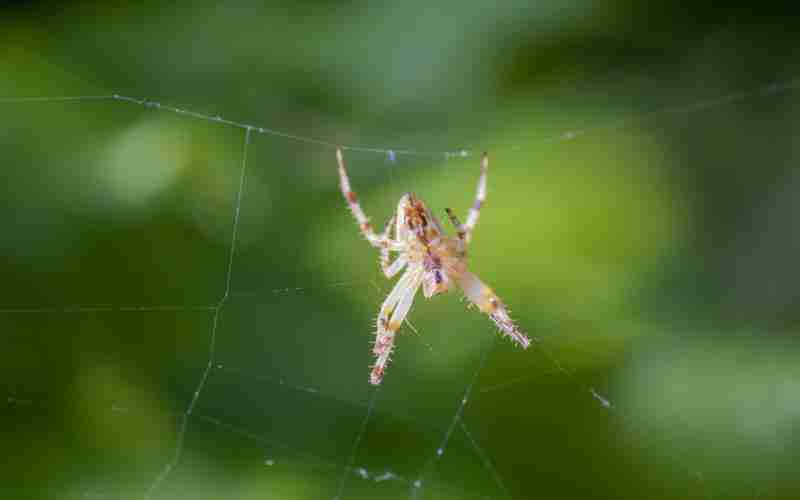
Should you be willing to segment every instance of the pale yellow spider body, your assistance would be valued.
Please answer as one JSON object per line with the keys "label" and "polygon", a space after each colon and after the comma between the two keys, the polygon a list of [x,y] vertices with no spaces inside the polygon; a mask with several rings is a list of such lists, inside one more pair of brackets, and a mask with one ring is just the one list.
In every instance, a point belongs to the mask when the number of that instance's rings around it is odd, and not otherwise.
{"label": "pale yellow spider body", "polygon": [[[378,316],[376,338],[373,350],[376,359],[369,381],[375,385],[380,384],[394,346],[395,335],[407,315],[417,291],[421,287],[426,298],[449,291],[456,282],[468,299],[495,322],[503,334],[522,347],[527,349],[531,340],[515,326],[502,302],[492,289],[467,270],[466,250],[486,195],[486,183],[488,171],[488,156],[484,153],[481,164],[481,173],[475,202],[468,215],[467,222],[462,225],[450,209],[446,209],[449,218],[456,229],[456,236],[447,236],[438,220],[421,200],[412,193],[403,194],[398,204],[396,213],[390,220],[382,234],[376,234],[358,202],[356,194],[351,190],[341,150],[337,149],[341,189],[350,209],[369,243],[380,250],[380,264],[385,275],[390,278],[406,267],[405,271],[383,303]],[[390,264],[390,251],[399,254]],[[394,238],[389,237],[393,226],[395,230]]]}

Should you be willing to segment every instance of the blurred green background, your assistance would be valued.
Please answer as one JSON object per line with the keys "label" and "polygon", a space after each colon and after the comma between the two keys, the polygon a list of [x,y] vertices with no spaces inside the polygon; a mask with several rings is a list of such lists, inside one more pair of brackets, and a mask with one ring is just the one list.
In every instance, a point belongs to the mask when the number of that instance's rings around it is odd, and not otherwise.
{"label": "blurred green background", "polygon": [[[631,2],[373,2],[307,3],[4,3],[0,5],[0,225],[0,336],[0,440],[6,460],[0,476],[1,498],[117,499],[300,498],[795,498],[800,497],[800,375],[798,233],[800,98],[800,36],[796,13],[764,2],[741,9]],[[402,193],[414,190],[441,217],[446,206],[464,215],[473,198],[482,149],[492,153],[488,198],[471,247],[470,267],[501,295],[521,327],[542,343],[524,352],[497,336],[491,321],[465,306],[458,293],[415,301],[384,383],[376,394],[368,384],[370,342],[378,307],[391,288],[341,200],[331,146],[253,131],[245,148],[245,130],[153,106],[112,99],[55,100],[62,96],[108,96],[116,93],[330,143],[433,153],[409,155],[347,150],[351,181],[376,225],[384,223]]]}

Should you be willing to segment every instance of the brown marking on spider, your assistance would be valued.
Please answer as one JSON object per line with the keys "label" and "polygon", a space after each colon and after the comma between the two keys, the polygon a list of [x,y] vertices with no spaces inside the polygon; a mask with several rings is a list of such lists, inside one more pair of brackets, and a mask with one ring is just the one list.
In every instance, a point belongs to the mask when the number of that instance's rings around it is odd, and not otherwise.
{"label": "brown marking on spider", "polygon": [[[426,298],[448,291],[453,281],[459,285],[469,302],[491,318],[505,336],[525,349],[531,341],[512,321],[505,306],[492,290],[466,269],[466,250],[485,200],[488,169],[488,155],[484,153],[481,160],[481,171],[475,201],[469,211],[466,222],[463,226],[450,209],[445,210],[456,231],[456,237],[447,236],[439,222],[423,202],[412,193],[405,193],[399,201],[395,216],[391,218],[382,234],[375,233],[350,186],[341,149],[336,152],[342,193],[362,232],[371,245],[381,250],[380,265],[388,279],[407,268],[383,303],[378,317],[376,337],[373,352],[377,358],[369,380],[374,385],[380,384],[394,346],[395,335],[408,313],[415,295],[421,285]],[[390,251],[399,254],[390,264]],[[394,228],[394,237],[390,234]]]}

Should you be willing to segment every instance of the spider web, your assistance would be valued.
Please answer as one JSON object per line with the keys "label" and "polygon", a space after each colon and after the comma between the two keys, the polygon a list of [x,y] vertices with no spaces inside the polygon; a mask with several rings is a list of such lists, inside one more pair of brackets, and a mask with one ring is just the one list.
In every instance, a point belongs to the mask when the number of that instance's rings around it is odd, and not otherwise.
{"label": "spider web", "polygon": [[[18,490],[63,498],[488,498],[526,497],[542,490],[530,484],[550,476],[550,486],[565,497],[614,492],[624,481],[611,471],[623,466],[649,475],[664,496],[714,497],[707,471],[685,449],[676,459],[634,468],[633,463],[648,460],[636,449],[665,446],[657,431],[637,427],[634,410],[619,409],[603,371],[577,374],[563,359],[583,360],[579,341],[558,343],[546,322],[537,320],[533,352],[520,352],[494,334],[489,321],[453,298],[427,302],[418,297],[382,387],[367,385],[368,343],[376,310],[391,285],[378,277],[373,252],[361,241],[338,193],[332,141],[302,136],[151,101],[116,95],[2,99],[14,138],[33,134],[47,151],[32,151],[26,168],[43,168],[38,185],[9,184],[7,206],[38,216],[38,229],[10,228],[40,253],[15,257],[1,313],[10,336],[4,359],[8,419],[20,434],[10,449],[24,454],[24,442],[46,427],[58,435],[89,425],[93,443],[59,438],[57,455],[72,466],[41,489],[24,483]],[[445,151],[387,146],[345,145],[353,185],[373,220],[388,214],[402,191],[393,191],[395,182],[419,192],[439,214],[443,207],[430,175],[453,176],[458,207],[468,207],[476,178],[479,147],[455,147]],[[654,110],[625,119],[561,132],[492,150],[489,203],[502,195],[503,164],[548,148],[580,148],[580,141],[625,136],[632,124],[652,129],[761,101],[795,99],[800,80],[792,79],[717,97]],[[491,275],[491,263],[475,264],[513,308],[520,325],[533,325],[535,312],[522,292],[503,294],[503,282]],[[69,207],[70,195],[99,182],[102,187],[82,197],[90,207]],[[148,242],[139,242],[137,229],[155,220],[158,227]],[[101,123],[82,123],[80,117],[90,107],[100,107]],[[77,234],[93,243],[79,255],[68,251]],[[756,494],[781,481],[778,462],[772,479],[747,490]],[[477,228],[476,242],[492,230],[488,210]],[[592,447],[614,458],[609,464],[591,464]],[[76,366],[64,365],[59,349],[73,349]],[[123,205],[128,211],[104,216],[98,207]],[[75,125],[69,131],[47,118],[57,114]],[[633,446],[622,430],[629,426],[640,431]],[[309,227],[308,204],[323,211]],[[46,190],[41,207],[32,202],[31,193]],[[98,154],[91,146],[108,142],[116,146]],[[169,277],[152,282],[151,265]],[[569,465],[553,450],[568,449]],[[73,140],[85,145],[76,153],[68,147]],[[186,231],[186,219],[203,230]],[[568,420],[568,430],[553,420]],[[47,160],[59,166],[46,171]],[[539,400],[548,404],[532,412]],[[59,406],[70,410],[53,416]]]}

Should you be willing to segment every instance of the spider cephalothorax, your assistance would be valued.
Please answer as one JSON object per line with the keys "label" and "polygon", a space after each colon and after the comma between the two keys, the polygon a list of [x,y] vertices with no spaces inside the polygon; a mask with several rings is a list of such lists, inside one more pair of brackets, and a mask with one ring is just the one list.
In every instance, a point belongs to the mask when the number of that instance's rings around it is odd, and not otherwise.
{"label": "spider cephalothorax", "polygon": [[[446,235],[440,223],[422,201],[412,193],[407,193],[400,198],[395,215],[391,218],[382,234],[376,234],[359,204],[355,193],[351,190],[341,150],[337,150],[341,190],[364,235],[372,246],[380,249],[380,264],[385,275],[390,278],[406,267],[405,272],[383,303],[378,316],[376,337],[373,352],[377,359],[372,369],[370,382],[375,385],[380,384],[394,344],[394,338],[409,310],[417,290],[422,286],[426,298],[448,291],[454,282],[458,284],[467,298],[494,321],[502,332],[523,348],[527,348],[531,342],[512,321],[504,305],[493,291],[466,269],[466,247],[470,240],[486,195],[486,181],[488,170],[488,156],[484,153],[481,164],[481,173],[475,202],[468,215],[466,223],[462,225],[449,208],[445,210],[456,231],[456,237]],[[399,254],[390,264],[390,252]],[[390,236],[394,226],[395,238]]]}

